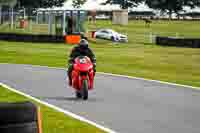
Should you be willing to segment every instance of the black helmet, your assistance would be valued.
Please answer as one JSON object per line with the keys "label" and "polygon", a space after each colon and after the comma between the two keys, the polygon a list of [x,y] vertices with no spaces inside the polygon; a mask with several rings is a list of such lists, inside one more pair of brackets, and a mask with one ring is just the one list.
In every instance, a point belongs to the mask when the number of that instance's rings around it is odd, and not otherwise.
{"label": "black helmet", "polygon": [[88,41],[85,39],[81,39],[79,43],[80,47],[84,48],[88,48]]}

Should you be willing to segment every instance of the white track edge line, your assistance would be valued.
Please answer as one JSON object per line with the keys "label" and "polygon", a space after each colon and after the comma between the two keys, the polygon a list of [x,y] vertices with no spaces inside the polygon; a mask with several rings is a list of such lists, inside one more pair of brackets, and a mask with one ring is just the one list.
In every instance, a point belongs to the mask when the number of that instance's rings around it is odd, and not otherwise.
{"label": "white track edge line", "polygon": [[[131,76],[116,74],[102,72],[98,72],[96,73],[110,76],[120,77],[132,79],[147,81],[152,82],[163,84],[171,85],[176,86],[195,89],[197,90],[200,90],[200,87],[198,87],[187,85],[180,84],[169,82],[157,80],[155,80],[144,78]],[[64,70],[68,70],[64,68],[55,67],[43,66],[38,65],[24,64],[20,64],[4,63],[0,63],[0,64],[4,64],[9,65],[9,64],[16,65],[25,65],[35,67],[47,68],[51,69]]]}
{"label": "white track edge line", "polygon": [[[176,86],[195,89],[197,90],[200,90],[200,87],[198,87],[187,85],[180,84],[174,83],[163,81],[149,79],[137,77],[124,75],[116,74],[101,72],[96,72],[99,74],[107,75],[111,76],[120,77],[132,79],[147,81],[152,82],[163,84],[171,85]],[[64,68],[54,67],[42,66],[38,65],[24,64],[12,64],[15,65],[24,65],[36,67],[41,67],[53,69],[64,70],[68,70]],[[1,64],[5,64],[9,65],[11,63],[0,63]]]}
{"label": "white track edge line", "polygon": [[163,84],[176,86],[181,87],[190,88],[198,90],[200,90],[200,88],[198,87],[197,87],[186,85],[174,83],[163,81],[149,79],[137,77],[130,76],[117,74],[107,73],[101,72],[97,72],[100,74],[112,76],[121,77],[132,79],[140,80],[152,82]]}
{"label": "white track edge line", "polygon": [[83,122],[85,122],[98,128],[106,132],[111,133],[117,133],[117,132],[105,127],[98,124],[85,118],[80,116],[68,111],[58,107],[54,105],[48,103],[44,101],[43,101],[31,96],[31,95],[26,94],[7,85],[3,83],[0,82],[0,86],[1,86],[8,89],[9,90],[16,93],[26,97],[39,103],[49,107],[65,114],[66,115],[71,116],[71,117]]}

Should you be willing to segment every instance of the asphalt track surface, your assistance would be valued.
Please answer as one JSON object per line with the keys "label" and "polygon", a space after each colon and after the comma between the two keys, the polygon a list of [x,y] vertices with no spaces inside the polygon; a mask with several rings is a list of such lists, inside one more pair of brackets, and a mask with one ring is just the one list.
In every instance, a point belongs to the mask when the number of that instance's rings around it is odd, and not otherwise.
{"label": "asphalt track surface", "polygon": [[35,97],[61,108],[82,116],[103,126],[110,128],[120,133],[200,133],[200,91],[189,88],[147,81],[122,77],[111,76],[102,74],[97,74],[95,81],[95,90],[89,93],[89,97],[88,101],[77,100],[73,91],[72,88],[68,87],[65,80],[66,75],[66,71],[61,69],[55,69],[44,67],[36,67],[28,65],[0,64],[0,82],[4,83],[18,90]]}

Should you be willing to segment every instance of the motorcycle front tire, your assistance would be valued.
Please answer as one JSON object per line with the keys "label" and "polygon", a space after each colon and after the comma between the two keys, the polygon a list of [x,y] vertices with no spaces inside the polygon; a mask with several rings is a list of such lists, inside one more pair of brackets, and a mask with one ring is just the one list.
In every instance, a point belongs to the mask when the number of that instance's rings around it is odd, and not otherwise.
{"label": "motorcycle front tire", "polygon": [[82,90],[83,100],[87,100],[88,98],[88,80],[83,80]]}
{"label": "motorcycle front tire", "polygon": [[76,98],[82,98],[82,96],[81,92],[78,92],[77,90],[76,94]]}

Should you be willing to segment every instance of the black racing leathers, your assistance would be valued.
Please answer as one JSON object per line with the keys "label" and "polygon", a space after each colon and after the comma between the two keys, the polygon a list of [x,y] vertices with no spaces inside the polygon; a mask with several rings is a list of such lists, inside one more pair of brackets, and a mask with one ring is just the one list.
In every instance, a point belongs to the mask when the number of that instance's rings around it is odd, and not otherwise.
{"label": "black racing leathers", "polygon": [[84,48],[80,46],[77,46],[73,48],[68,61],[69,65],[68,70],[68,76],[71,83],[71,73],[73,69],[73,66],[75,58],[79,56],[85,56],[89,57],[92,63],[93,63],[94,69],[93,67],[95,73],[96,71],[96,58],[94,54],[91,49],[87,47],[86,49],[84,46]]}

